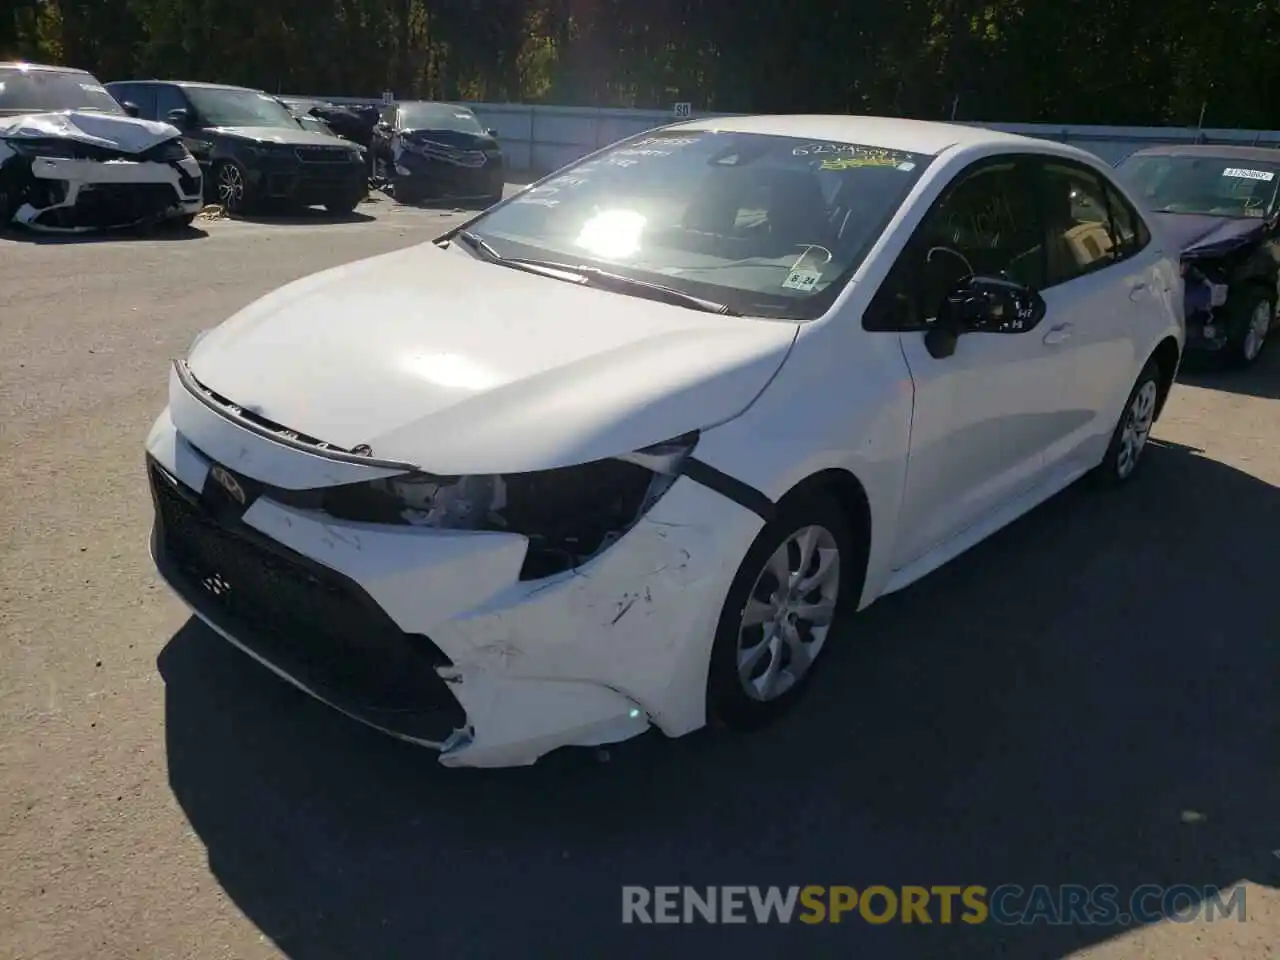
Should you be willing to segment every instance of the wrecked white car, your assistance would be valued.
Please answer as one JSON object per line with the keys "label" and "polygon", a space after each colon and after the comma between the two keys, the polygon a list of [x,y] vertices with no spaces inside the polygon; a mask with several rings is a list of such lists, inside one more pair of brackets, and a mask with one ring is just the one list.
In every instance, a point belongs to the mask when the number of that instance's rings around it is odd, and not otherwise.
{"label": "wrecked white car", "polygon": [[23,63],[0,63],[0,227],[11,223],[42,231],[81,232],[171,221],[188,225],[204,204],[201,168],[183,144],[179,131],[168,124],[132,118],[89,72]]}

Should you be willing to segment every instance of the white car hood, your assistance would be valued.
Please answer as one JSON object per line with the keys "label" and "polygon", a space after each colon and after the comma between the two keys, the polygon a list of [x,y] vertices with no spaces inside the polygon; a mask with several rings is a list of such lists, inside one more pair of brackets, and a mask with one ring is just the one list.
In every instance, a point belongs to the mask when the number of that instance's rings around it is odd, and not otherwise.
{"label": "white car hood", "polygon": [[467,253],[424,244],[306,277],[262,298],[201,338],[188,359],[190,371],[203,385],[234,403],[283,427],[348,449],[368,443],[375,457],[406,461],[438,475],[512,472],[554,468],[618,455],[733,418],[746,409],[774,376],[795,339],[797,323],[721,316],[592,289],[476,260]]}
{"label": "white car hood", "polygon": [[27,114],[0,118],[0,139],[67,139],[129,153],[142,153],[156,145],[181,135],[178,129],[169,124],[144,120],[122,115],[114,115],[85,111],[65,111],[61,112]]}

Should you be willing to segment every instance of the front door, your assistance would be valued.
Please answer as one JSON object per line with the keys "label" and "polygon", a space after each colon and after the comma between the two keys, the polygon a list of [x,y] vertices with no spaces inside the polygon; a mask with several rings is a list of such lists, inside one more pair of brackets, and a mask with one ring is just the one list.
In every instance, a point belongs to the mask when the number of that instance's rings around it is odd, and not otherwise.
{"label": "front door", "polygon": [[1034,485],[1043,471],[1046,450],[1070,428],[1064,421],[1062,386],[1065,367],[1061,352],[1046,332],[1061,320],[1051,311],[1039,324],[1017,333],[968,333],[959,337],[954,354],[936,359],[927,349],[924,331],[949,291],[970,275],[1003,277],[1037,289],[1044,283],[1045,251],[1030,159],[1020,156],[981,161],[960,174],[925,217],[885,284],[907,291],[909,318],[897,335],[914,383],[915,394],[909,459],[893,567],[904,567],[948,541]]}

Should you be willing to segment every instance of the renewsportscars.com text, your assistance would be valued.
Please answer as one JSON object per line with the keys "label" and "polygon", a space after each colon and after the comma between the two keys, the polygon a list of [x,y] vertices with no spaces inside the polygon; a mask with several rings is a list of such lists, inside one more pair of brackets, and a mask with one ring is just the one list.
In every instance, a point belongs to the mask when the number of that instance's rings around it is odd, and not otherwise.
{"label": "renewsportscars.com text", "polygon": [[845,921],[884,924],[1113,925],[1148,924],[1166,920],[1179,923],[1233,919],[1241,923],[1246,920],[1245,890],[1237,887],[1226,898],[1219,888],[1187,885],[1138,887],[1125,896],[1117,886],[1049,885],[1021,886],[1012,884],[989,888],[980,885],[888,886],[735,886],[707,887],[658,886],[623,886],[622,891],[622,923],[627,924],[753,923],[762,924],[825,924]]}

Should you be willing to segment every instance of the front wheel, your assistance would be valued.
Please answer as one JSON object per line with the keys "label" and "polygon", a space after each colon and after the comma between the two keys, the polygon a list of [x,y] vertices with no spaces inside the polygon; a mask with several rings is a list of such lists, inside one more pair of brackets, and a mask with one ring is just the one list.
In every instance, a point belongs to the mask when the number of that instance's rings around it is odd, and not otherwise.
{"label": "front wheel", "polygon": [[252,199],[245,171],[238,163],[228,160],[219,162],[215,171],[215,182],[216,200],[228,215],[238,215],[249,211],[252,205]]}
{"label": "front wheel", "polygon": [[1244,367],[1252,365],[1262,353],[1271,330],[1275,309],[1270,297],[1264,290],[1249,291],[1234,312],[1229,344],[1230,359],[1235,366]]}
{"label": "front wheel", "polygon": [[363,199],[363,196],[356,195],[340,198],[328,201],[324,204],[327,211],[334,215],[348,215],[353,212]]}
{"label": "front wheel", "polygon": [[1128,398],[1103,460],[1096,469],[1095,477],[1105,485],[1119,485],[1129,480],[1135,472],[1150,435],[1159,401],[1161,386],[1160,369],[1154,360],[1149,360],[1139,376]]}
{"label": "front wheel", "polygon": [[708,686],[708,713],[729,727],[747,729],[769,722],[787,710],[801,694],[833,628],[838,627],[845,612],[857,607],[855,536],[843,508],[827,494],[819,492],[780,503],[778,515],[758,534],[737,572],[720,615],[709,667]]}

